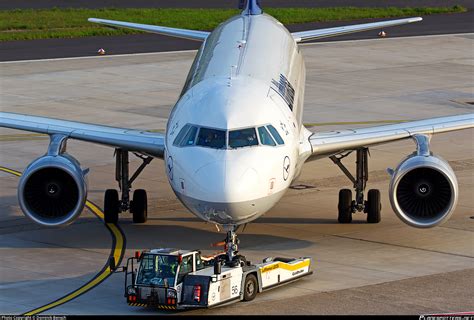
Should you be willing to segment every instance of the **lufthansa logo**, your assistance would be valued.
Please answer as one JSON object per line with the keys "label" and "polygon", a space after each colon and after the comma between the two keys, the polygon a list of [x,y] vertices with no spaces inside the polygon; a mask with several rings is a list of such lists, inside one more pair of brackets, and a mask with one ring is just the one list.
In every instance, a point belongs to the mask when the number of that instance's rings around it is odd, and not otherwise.
{"label": "lufthansa logo", "polygon": [[290,158],[287,156],[285,156],[283,164],[283,178],[285,182],[288,179],[290,171]]}

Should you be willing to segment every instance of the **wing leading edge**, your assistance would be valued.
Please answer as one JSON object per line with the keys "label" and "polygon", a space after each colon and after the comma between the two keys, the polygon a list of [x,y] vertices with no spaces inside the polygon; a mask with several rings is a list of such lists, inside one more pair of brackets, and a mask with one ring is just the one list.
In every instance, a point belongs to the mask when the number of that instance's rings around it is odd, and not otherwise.
{"label": "wing leading edge", "polygon": [[345,26],[312,30],[291,33],[296,42],[304,42],[317,39],[347,34],[382,28],[383,27],[389,27],[422,21],[422,17],[414,17],[412,18],[401,19],[386,21],[378,22],[362,24]]}
{"label": "wing leading edge", "polygon": [[93,18],[89,18],[88,21],[91,22],[105,25],[115,27],[120,27],[138,30],[147,32],[154,33],[182,38],[199,41],[204,41],[210,33],[209,32],[193,30],[167,27],[151,25],[134,23],[102,19]]}
{"label": "wing leading edge", "polygon": [[409,138],[416,134],[424,134],[429,135],[446,132],[471,128],[474,128],[474,113],[468,114],[427,119],[388,125],[379,126],[350,130],[312,133],[309,137],[309,141],[311,145],[312,151],[310,158],[326,156],[362,147],[366,147]]}
{"label": "wing leading edge", "polygon": [[158,158],[163,158],[164,150],[164,135],[160,133],[155,133],[138,130],[113,127],[92,124],[44,117],[34,116],[4,112],[0,112],[0,127],[15,129],[51,135],[56,134],[61,134],[66,136],[70,139],[75,139],[118,148],[141,153]]}

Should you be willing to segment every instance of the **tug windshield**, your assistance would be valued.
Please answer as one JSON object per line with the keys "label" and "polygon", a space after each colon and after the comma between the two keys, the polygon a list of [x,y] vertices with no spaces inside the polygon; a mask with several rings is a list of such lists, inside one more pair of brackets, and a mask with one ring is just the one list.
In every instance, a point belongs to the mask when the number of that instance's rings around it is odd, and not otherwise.
{"label": "tug windshield", "polygon": [[176,275],[176,271],[178,267],[178,260],[177,256],[167,255],[145,254],[142,259],[138,273],[137,278],[137,284],[156,286],[174,286]]}

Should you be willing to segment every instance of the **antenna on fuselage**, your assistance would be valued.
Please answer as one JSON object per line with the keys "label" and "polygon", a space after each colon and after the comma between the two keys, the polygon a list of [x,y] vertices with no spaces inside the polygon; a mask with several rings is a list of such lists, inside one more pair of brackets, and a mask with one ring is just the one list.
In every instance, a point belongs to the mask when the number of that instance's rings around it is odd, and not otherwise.
{"label": "antenna on fuselage", "polygon": [[263,11],[260,5],[260,1],[258,0],[239,0],[239,9],[243,9],[242,14],[245,15],[259,15],[263,13]]}

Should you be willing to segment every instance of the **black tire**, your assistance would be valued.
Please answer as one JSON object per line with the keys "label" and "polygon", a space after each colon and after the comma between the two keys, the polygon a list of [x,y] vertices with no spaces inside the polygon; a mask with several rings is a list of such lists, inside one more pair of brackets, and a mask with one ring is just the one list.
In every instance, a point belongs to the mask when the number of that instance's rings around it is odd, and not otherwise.
{"label": "black tire", "polygon": [[118,221],[119,207],[120,203],[119,200],[118,191],[114,189],[107,189],[104,196],[104,219],[105,223],[117,223]]}
{"label": "black tire", "polygon": [[376,189],[372,189],[370,190],[369,190],[366,204],[367,208],[367,222],[370,223],[379,223],[381,220],[381,200],[380,191]]}
{"label": "black tire", "polygon": [[338,213],[338,222],[341,223],[351,223],[352,219],[352,191],[349,189],[341,189],[339,192]]}
{"label": "black tire", "polygon": [[252,301],[256,296],[258,292],[258,284],[257,279],[254,274],[248,274],[245,280],[243,291],[244,289],[244,301]]}
{"label": "black tire", "polygon": [[138,189],[134,191],[133,197],[133,201],[131,201],[130,206],[130,211],[133,215],[133,222],[136,223],[145,223],[147,220],[147,194],[145,190],[141,189]]}

